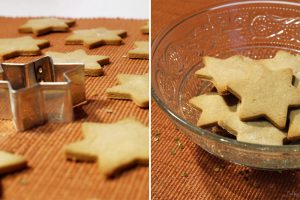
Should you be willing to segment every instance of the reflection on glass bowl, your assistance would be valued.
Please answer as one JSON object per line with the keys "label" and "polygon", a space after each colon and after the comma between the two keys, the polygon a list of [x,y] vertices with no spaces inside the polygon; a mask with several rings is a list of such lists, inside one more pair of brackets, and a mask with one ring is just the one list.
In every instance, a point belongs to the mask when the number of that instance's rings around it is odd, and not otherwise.
{"label": "reflection on glass bowl", "polygon": [[200,113],[188,103],[189,98],[205,93],[212,89],[213,85],[207,81],[199,79],[194,75],[195,71],[203,67],[202,56],[212,56],[220,58],[225,58],[239,54],[255,59],[272,58],[278,50],[285,50],[296,54],[300,52],[300,3],[273,1],[246,1],[244,2],[227,4],[211,8],[191,14],[178,20],[166,29],[161,32],[152,45],[152,95],[158,104],[178,127],[184,133],[194,142],[210,153],[214,155],[234,163],[262,169],[271,169],[276,170],[300,168],[300,145],[269,146],[265,145],[258,145],[239,142],[234,139],[213,133],[207,130],[195,126]]}

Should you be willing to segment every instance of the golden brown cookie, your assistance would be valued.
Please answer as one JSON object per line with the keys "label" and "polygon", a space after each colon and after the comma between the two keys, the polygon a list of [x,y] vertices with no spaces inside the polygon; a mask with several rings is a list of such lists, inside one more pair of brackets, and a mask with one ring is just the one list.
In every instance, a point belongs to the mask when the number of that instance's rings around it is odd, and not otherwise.
{"label": "golden brown cookie", "polygon": [[99,76],[104,74],[103,69],[101,65],[109,64],[109,58],[108,56],[98,55],[87,55],[85,51],[81,49],[66,53],[54,52],[46,52],[46,55],[51,56],[53,60],[54,63],[83,63],[84,65],[85,74],[88,76]]}
{"label": "golden brown cookie", "polygon": [[108,44],[109,45],[118,45],[122,44],[122,38],[127,36],[127,32],[124,30],[111,30],[104,28],[94,28],[96,29],[91,29],[79,30],[73,31],[73,34],[66,38],[66,44],[82,44],[88,47],[89,48],[93,48],[98,47],[102,45]]}
{"label": "golden brown cookie", "polygon": [[43,18],[39,19],[34,19],[28,20],[25,24],[18,28],[19,32],[26,33],[34,33],[35,35],[39,35],[46,34],[52,32],[64,32],[69,31],[69,27],[73,26],[75,24],[75,20],[68,20],[53,18]]}
{"label": "golden brown cookie", "polygon": [[259,63],[263,65],[272,70],[278,70],[285,69],[289,68],[293,70],[293,74],[296,76],[296,80],[295,86],[297,86],[300,78],[300,56],[298,55],[293,55],[285,51],[279,50],[276,54],[273,59],[264,59],[258,60]]}
{"label": "golden brown cookie", "polygon": [[241,104],[239,108],[239,117],[243,120],[250,120],[255,119],[261,117],[265,117],[277,127],[282,129],[286,126],[288,106],[300,106],[300,89],[295,88],[292,84],[293,74],[291,69],[275,70],[277,71],[270,70],[263,66],[259,67],[252,67],[250,72],[248,76],[241,80],[241,79],[236,81],[234,80],[228,83],[228,90],[241,100]]}
{"label": "golden brown cookie", "polygon": [[72,160],[89,161],[98,161],[100,172],[107,177],[112,175],[119,170],[135,163],[148,164],[149,158],[149,141],[148,128],[140,122],[131,118],[127,118],[111,124],[97,123],[91,123],[85,122],[82,126],[82,131],[84,138],[82,141],[76,142],[65,146],[64,151],[67,158]]}
{"label": "golden brown cookie", "polygon": [[27,162],[25,158],[23,156],[14,154],[7,152],[4,151],[0,151],[0,174],[3,174],[16,171],[24,168],[27,166]]}
{"label": "golden brown cookie", "polygon": [[286,139],[286,134],[275,127],[271,124],[266,121],[252,122],[244,122],[240,120],[237,111],[237,105],[228,106],[226,102],[223,97],[215,93],[201,95],[193,98],[189,102],[196,108],[202,110],[202,112],[197,124],[197,125],[202,127],[209,126],[217,124],[226,130],[230,133],[236,136],[238,141],[257,144],[270,145],[282,145],[285,137]]}
{"label": "golden brown cookie", "polygon": [[131,50],[128,52],[129,58],[144,59],[149,59],[149,42],[147,41],[137,41],[134,43],[135,47],[133,50]]}
{"label": "golden brown cookie", "polygon": [[236,109],[236,105],[232,106],[233,107],[228,106],[223,98],[216,93],[213,93],[209,94],[204,94],[193,98],[189,100],[189,103],[194,107],[201,110],[202,112],[200,117],[197,122],[197,126],[202,127],[217,125],[219,121],[225,118],[229,113],[233,113]]}
{"label": "golden brown cookie", "polygon": [[227,86],[229,81],[241,79],[248,75],[250,72],[252,67],[256,65],[257,64],[253,63],[251,59],[242,56],[236,55],[237,56],[233,56],[226,59],[222,59],[206,56],[203,57],[203,59],[204,67],[194,73],[199,77],[211,81],[217,89],[218,93],[222,94],[227,92]]}
{"label": "golden brown cookie", "polygon": [[[298,55],[294,55],[285,51],[279,50],[276,54],[273,59],[263,59],[258,61],[263,65],[273,70],[277,70],[289,68],[293,70],[293,73],[295,77],[294,84],[297,87],[299,87],[300,73],[300,56]],[[300,110],[298,109],[290,112],[290,117],[289,115],[290,122],[288,132],[288,139],[291,140],[296,140],[300,139]]]}
{"label": "golden brown cookie", "polygon": [[125,74],[118,74],[117,77],[119,84],[119,85],[107,89],[106,92],[108,96],[108,98],[119,99],[129,99],[133,101],[136,104],[141,107],[148,107],[149,105],[149,77],[148,73],[143,75]]}
{"label": "golden brown cookie", "polygon": [[140,29],[143,34],[149,34],[149,20],[146,25],[142,26]]}
{"label": "golden brown cookie", "polygon": [[40,49],[43,48],[48,47],[50,44],[48,40],[34,39],[33,38],[29,36],[24,36],[26,37],[10,38],[1,38],[0,41],[0,60],[4,60],[10,58],[18,56],[22,56],[39,55],[41,54]]}
{"label": "golden brown cookie", "polygon": [[249,74],[250,67],[257,66],[264,66],[272,70],[291,69],[296,77],[295,86],[297,86],[300,79],[300,55],[295,56],[285,51],[279,50],[273,58],[256,60],[245,57],[240,55],[236,55],[225,59],[220,59],[212,57],[206,56],[203,57],[204,68],[200,69],[195,73],[201,78],[206,79],[211,81],[214,85],[220,94],[225,93],[227,88],[228,81],[240,79],[243,79],[245,75]]}
{"label": "golden brown cookie", "polygon": [[293,141],[295,140],[299,140],[300,138],[300,110],[298,109],[294,110],[292,110],[289,117],[290,121],[288,132],[288,139]]}

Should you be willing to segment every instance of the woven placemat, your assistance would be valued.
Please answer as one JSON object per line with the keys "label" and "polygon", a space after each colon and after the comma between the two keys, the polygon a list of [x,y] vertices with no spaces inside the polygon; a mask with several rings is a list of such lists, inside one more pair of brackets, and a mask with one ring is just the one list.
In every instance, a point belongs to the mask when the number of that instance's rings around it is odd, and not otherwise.
{"label": "woven placemat", "polygon": [[[179,132],[174,124],[170,121],[154,101],[152,104],[152,141],[151,192],[153,200],[198,199],[265,199],[300,199],[300,174],[299,170],[278,172],[274,171],[262,171],[236,165],[220,159],[208,153],[192,142],[183,134]],[[182,145],[183,150],[178,148],[178,140]],[[177,149],[176,153],[173,152]]]}
{"label": "woven placemat", "polygon": [[[93,54],[106,55],[110,57],[111,63],[104,67],[105,75],[101,77],[86,77],[86,95],[88,100],[88,104],[75,111],[76,120],[72,123],[67,124],[57,123],[48,123],[44,125],[25,132],[16,132],[11,121],[5,120],[0,120],[0,149],[24,155],[28,159],[29,167],[28,169],[1,177],[1,198],[12,200],[58,199],[65,200],[70,199],[74,200],[105,199],[148,199],[148,167],[139,166],[125,172],[116,178],[109,180],[104,180],[99,174],[99,170],[96,163],[78,163],[66,161],[61,151],[64,145],[82,139],[80,131],[81,124],[86,121],[107,123],[114,122],[120,119],[131,116],[136,118],[147,125],[148,123],[148,109],[142,109],[138,107],[130,101],[107,99],[105,92],[106,88],[113,86],[117,83],[116,76],[119,73],[127,73],[142,74],[148,72],[148,60],[136,60],[126,57],[129,50],[133,48],[134,41],[141,40],[148,40],[148,36],[141,34],[139,28],[145,24],[145,20],[101,19],[78,19],[75,27],[71,28],[72,30],[99,27],[106,27],[112,29],[122,29],[127,30],[128,36],[123,40],[125,44],[120,46],[104,46],[90,50],[80,45],[64,45],[64,39],[72,33],[54,33],[39,37],[37,38],[48,39],[52,46],[42,51],[53,51],[68,52],[78,49],[82,49],[86,50],[88,54]],[[27,20],[26,18],[0,18],[0,38],[9,37],[17,37],[32,34],[21,34],[17,32],[17,28]],[[38,57],[20,57],[8,60],[8,62],[27,62],[35,59]]]}
{"label": "woven placemat", "polygon": [[[272,199],[300,199],[300,170],[277,172],[273,171],[260,171],[232,164],[215,157],[203,150],[198,146],[190,141],[184,134],[180,133],[154,101],[151,112],[152,118],[152,159],[151,178],[152,184],[151,194],[153,200],[165,200],[186,199],[190,200],[197,199],[211,199],[216,200],[235,199],[239,200],[248,199],[261,199],[265,200]],[[202,0],[190,0],[186,1],[174,0],[167,0],[163,1],[157,0],[152,0],[152,39],[172,21],[185,14],[224,2],[228,2],[228,0],[212,0],[208,1]],[[177,149],[178,141],[182,144],[182,149]],[[173,150],[177,148],[176,154]]]}

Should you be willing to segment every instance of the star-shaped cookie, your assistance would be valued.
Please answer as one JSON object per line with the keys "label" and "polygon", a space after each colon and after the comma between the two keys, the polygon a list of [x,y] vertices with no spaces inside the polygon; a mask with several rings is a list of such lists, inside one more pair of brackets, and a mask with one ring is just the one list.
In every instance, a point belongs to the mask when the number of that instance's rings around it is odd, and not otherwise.
{"label": "star-shaped cookie", "polygon": [[142,26],[140,29],[143,34],[149,34],[149,20],[146,25]]}
{"label": "star-shaped cookie", "polygon": [[0,174],[3,174],[16,171],[24,168],[27,166],[27,162],[23,156],[14,154],[8,152],[2,151],[0,151]]}
{"label": "star-shaped cookie", "polygon": [[295,83],[296,88],[300,79],[300,56],[291,54],[285,51],[279,50],[276,54],[272,59],[264,59],[258,60],[259,63],[263,65],[272,70],[278,70],[285,69],[289,68],[292,69],[294,74],[296,78]]}
{"label": "star-shaped cookie", "polygon": [[257,70],[254,66],[248,76],[241,80],[234,81],[228,82],[228,90],[241,100],[241,104],[239,108],[239,117],[243,120],[248,120],[255,119],[261,117],[265,117],[277,127],[281,129],[285,127],[287,119],[287,112],[289,106],[300,106],[300,89],[295,88],[292,84],[293,74],[291,69],[276,70],[274,71],[267,68],[261,65]]}
{"label": "star-shaped cookie", "polygon": [[118,74],[117,77],[119,84],[119,85],[107,89],[106,92],[108,96],[108,98],[119,99],[129,99],[133,101],[136,104],[141,107],[148,107],[149,105],[149,77],[148,73],[143,75],[125,74]]}
{"label": "star-shaped cookie", "polygon": [[203,59],[204,67],[197,71],[196,70],[196,75],[204,79],[210,80],[214,85],[220,94],[227,92],[227,85],[229,81],[233,80],[242,79],[249,74],[253,66],[264,66],[272,70],[277,70],[291,68],[296,76],[295,85],[297,86],[300,79],[300,56],[296,56],[289,53],[285,51],[278,51],[275,56],[271,59],[264,59],[256,60],[245,57],[240,55],[236,55],[225,59],[221,59],[207,56],[204,56]]}
{"label": "star-shaped cookie", "polygon": [[101,65],[109,64],[109,58],[108,56],[98,55],[87,55],[85,51],[81,49],[66,53],[54,52],[46,52],[46,55],[51,56],[53,60],[54,63],[83,63],[84,65],[85,74],[89,76],[98,76],[103,75],[103,69]]}
{"label": "star-shaped cookie", "polygon": [[69,30],[69,27],[73,26],[75,24],[75,20],[68,20],[53,18],[44,18],[40,19],[34,19],[28,20],[25,24],[18,28],[19,32],[26,33],[34,33],[35,35],[39,35],[46,34],[52,32],[65,32]]}
{"label": "star-shaped cookie", "polygon": [[101,173],[108,177],[112,175],[117,171],[134,163],[148,164],[149,156],[149,141],[148,128],[140,122],[131,118],[127,118],[111,124],[89,123],[85,122],[82,126],[82,131],[84,138],[82,141],[67,145],[64,149],[67,158],[74,160],[87,161],[98,161],[98,163]]}
{"label": "star-shaped cookie", "polygon": [[293,141],[295,140],[299,140],[300,138],[300,110],[299,109],[293,110],[291,110],[289,118],[290,120],[288,132],[288,139]]}
{"label": "star-shaped cookie", "polygon": [[42,48],[48,47],[50,44],[48,40],[34,39],[33,38],[29,36],[24,36],[26,37],[12,38],[1,38],[0,41],[0,61],[3,60],[14,57],[19,56],[39,55],[41,53],[40,50]]}
{"label": "star-shaped cookie", "polygon": [[122,38],[127,36],[127,32],[124,30],[111,30],[104,28],[94,28],[96,29],[92,29],[78,30],[74,31],[73,34],[66,38],[66,44],[83,44],[89,48],[93,48],[98,47],[102,45],[108,44],[111,45],[118,45],[122,44]]}
{"label": "star-shaped cookie", "polygon": [[257,144],[270,145],[282,145],[285,137],[286,139],[286,134],[273,126],[273,125],[266,121],[254,122],[244,122],[240,120],[237,111],[237,105],[228,106],[226,102],[223,97],[215,93],[210,93],[212,94],[207,94],[198,96],[193,98],[188,101],[196,108],[202,110],[202,112],[197,124],[199,126],[203,127],[217,124],[226,130],[230,133],[236,136],[238,141]]}
{"label": "star-shaped cookie", "polygon": [[249,74],[250,71],[253,66],[258,65],[250,59],[239,55],[235,55],[237,56],[233,56],[226,59],[222,59],[206,56],[203,57],[203,59],[204,67],[199,70],[195,73],[198,77],[209,80],[213,83],[217,90],[219,94],[226,93],[227,91],[227,86],[229,81],[234,80],[241,79]]}
{"label": "star-shaped cookie", "polygon": [[135,45],[135,49],[133,49],[128,52],[129,58],[145,59],[149,59],[149,42],[147,41],[137,41],[133,44]]}
{"label": "star-shaped cookie", "polygon": [[227,103],[224,98],[216,93],[212,93],[210,94],[206,94],[194,97],[188,101],[194,107],[202,111],[201,115],[197,122],[197,126],[202,127],[217,125],[219,121],[227,117],[228,114],[231,113],[235,112],[236,108],[236,105],[230,106],[227,105]]}
{"label": "star-shaped cookie", "polygon": [[[299,88],[300,72],[300,56],[291,54],[285,51],[284,51],[279,50],[276,54],[273,59],[265,59],[259,60],[260,63],[270,69],[275,70],[285,69],[289,68],[292,69],[295,77],[294,85]],[[300,137],[300,122],[299,124],[300,118],[300,109],[295,109],[297,110],[292,110],[289,117],[290,121],[288,132],[288,136],[287,136],[289,140],[298,140]]]}

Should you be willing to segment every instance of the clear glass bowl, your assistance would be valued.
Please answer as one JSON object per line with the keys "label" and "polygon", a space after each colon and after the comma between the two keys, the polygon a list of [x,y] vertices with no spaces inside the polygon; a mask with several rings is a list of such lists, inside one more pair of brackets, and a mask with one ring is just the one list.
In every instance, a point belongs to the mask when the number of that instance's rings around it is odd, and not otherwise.
{"label": "clear glass bowl", "polygon": [[196,126],[196,122],[199,117],[200,112],[190,106],[187,101],[192,97],[210,91],[213,87],[211,83],[200,79],[194,75],[195,71],[202,67],[202,57],[205,55],[223,58],[238,54],[258,59],[273,57],[278,50],[286,50],[296,54],[300,52],[300,3],[273,1],[243,1],[245,2],[234,3],[218,6],[194,13],[179,20],[161,32],[152,44],[152,95],[158,104],[178,127],[184,133],[194,142],[210,153],[231,162],[256,168],[279,170],[300,168],[300,145],[271,146],[242,143],[230,138],[221,136]]}

